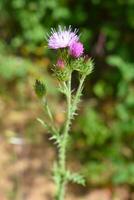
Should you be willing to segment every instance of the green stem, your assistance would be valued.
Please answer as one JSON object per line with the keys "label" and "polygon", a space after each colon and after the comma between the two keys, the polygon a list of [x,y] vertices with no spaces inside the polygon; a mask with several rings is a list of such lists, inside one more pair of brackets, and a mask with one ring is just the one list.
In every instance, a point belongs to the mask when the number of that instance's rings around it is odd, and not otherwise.
{"label": "green stem", "polygon": [[79,101],[81,94],[83,86],[84,81],[86,76],[83,75],[80,80],[79,86],[78,88],[74,99],[72,103],[71,88],[71,74],[67,83],[67,85],[65,84],[64,86],[66,91],[67,105],[67,115],[64,130],[63,132],[61,144],[59,154],[59,169],[60,175],[59,173],[60,179],[59,183],[57,187],[57,191],[56,200],[64,200],[65,192],[66,182],[67,184],[66,175],[66,150],[68,138],[68,135],[72,118],[73,114],[76,110],[77,109],[77,105]]}
{"label": "green stem", "polygon": [[86,77],[87,76],[83,75],[80,80],[80,81],[77,91],[75,95],[75,97],[72,104],[72,113],[71,111],[72,116],[71,116],[72,118],[75,113],[77,109],[77,106],[80,100],[81,93],[83,88],[83,84]]}
{"label": "green stem", "polygon": [[64,129],[63,134],[62,142],[61,145],[59,153],[59,159],[60,175],[60,181],[57,192],[57,196],[56,200],[63,200],[65,195],[65,189],[66,183],[67,181],[65,176],[66,172],[66,163],[65,165],[66,157],[66,150],[68,138],[68,134],[70,126],[71,118],[71,75],[70,75],[67,85],[65,85],[67,88],[66,99],[67,97],[67,115]]}

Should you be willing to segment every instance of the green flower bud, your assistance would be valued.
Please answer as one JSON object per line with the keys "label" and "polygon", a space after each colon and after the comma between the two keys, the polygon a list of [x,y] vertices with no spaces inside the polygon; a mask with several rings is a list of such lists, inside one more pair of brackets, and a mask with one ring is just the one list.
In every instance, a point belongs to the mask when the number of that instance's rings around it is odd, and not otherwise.
{"label": "green flower bud", "polygon": [[36,80],[34,87],[36,95],[40,98],[44,98],[42,97],[45,96],[46,92],[46,88],[44,83],[39,80]]}
{"label": "green flower bud", "polygon": [[65,67],[67,68],[61,69],[57,67],[55,67],[52,69],[54,73],[54,77],[55,75],[56,77],[59,81],[67,81],[69,77],[71,72],[69,68]]}
{"label": "green flower bud", "polygon": [[86,60],[85,61],[85,68],[83,72],[87,74],[87,75],[92,73],[92,72],[94,68],[94,63],[92,59],[90,58]]}
{"label": "green flower bud", "polygon": [[76,70],[77,71],[81,74],[83,74],[87,75],[91,73],[94,67],[94,64],[91,58],[87,59],[84,57],[80,57],[82,58],[78,58],[77,60],[72,62],[71,65],[72,70]]}

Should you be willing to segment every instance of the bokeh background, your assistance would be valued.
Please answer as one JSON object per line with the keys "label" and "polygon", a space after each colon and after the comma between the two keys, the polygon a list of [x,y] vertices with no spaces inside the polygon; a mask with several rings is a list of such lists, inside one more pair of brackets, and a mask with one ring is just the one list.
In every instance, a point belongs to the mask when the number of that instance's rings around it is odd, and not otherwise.
{"label": "bokeh background", "polygon": [[[83,95],[83,100],[80,106],[79,115],[74,122],[71,133],[72,137],[68,150],[68,164],[73,170],[77,170],[81,169],[82,173],[87,177],[87,184],[84,188],[69,184],[68,199],[75,200],[130,200],[134,199],[134,0],[23,0],[0,0],[0,178],[0,200],[51,200],[55,189],[51,177],[51,169],[53,162],[56,157],[56,152],[54,147],[48,139],[50,135],[37,123],[36,118],[40,116],[45,117],[42,109],[33,91],[34,80],[39,77],[46,82],[48,93],[48,97],[54,113],[56,123],[62,124],[64,120],[64,115],[62,111],[65,105],[63,96],[60,96],[56,88],[57,82],[50,72],[50,68],[55,61],[55,54],[46,48],[46,34],[50,32],[50,27],[56,27],[60,24],[79,28],[81,34],[80,38],[85,47],[85,53],[92,57],[95,63],[95,67],[94,71],[85,84]],[[77,77],[74,75],[73,87],[77,86]]]}

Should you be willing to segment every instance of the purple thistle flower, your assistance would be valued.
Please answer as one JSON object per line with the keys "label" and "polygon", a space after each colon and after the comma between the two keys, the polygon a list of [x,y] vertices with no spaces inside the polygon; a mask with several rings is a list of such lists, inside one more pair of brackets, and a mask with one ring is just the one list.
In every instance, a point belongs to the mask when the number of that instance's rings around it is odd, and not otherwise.
{"label": "purple thistle flower", "polygon": [[52,29],[51,34],[48,39],[48,44],[49,48],[54,49],[64,48],[68,47],[79,40],[79,38],[77,34],[77,30],[76,28],[73,32],[70,25],[68,29],[66,27],[62,28],[63,27],[59,26],[57,31],[54,29]]}
{"label": "purple thistle flower", "polygon": [[83,44],[80,42],[76,42],[72,43],[72,44],[69,48],[69,52],[72,57],[77,58],[81,56],[83,54],[84,50]]}
{"label": "purple thistle flower", "polygon": [[64,68],[65,64],[63,60],[59,58],[57,61],[56,66],[62,69]]}

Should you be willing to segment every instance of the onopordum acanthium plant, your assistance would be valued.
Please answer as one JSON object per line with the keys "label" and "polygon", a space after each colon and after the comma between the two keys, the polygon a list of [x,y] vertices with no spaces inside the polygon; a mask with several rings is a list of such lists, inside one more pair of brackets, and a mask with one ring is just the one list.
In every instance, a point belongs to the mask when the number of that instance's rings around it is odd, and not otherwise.
{"label": "onopordum acanthium plant", "polygon": [[[49,37],[48,35],[48,48],[53,49],[57,52],[57,60],[56,64],[52,68],[54,76],[58,79],[59,83],[59,88],[58,88],[61,93],[65,95],[67,104],[65,120],[63,127],[57,127],[55,124],[55,120],[52,112],[47,100],[46,93],[46,88],[43,82],[39,80],[36,80],[35,85],[35,91],[41,102],[45,108],[45,110],[49,119],[49,123],[39,118],[38,117],[38,121],[49,131],[50,135],[50,140],[53,140],[57,146],[58,150],[58,158],[54,165],[53,172],[53,176],[56,186],[56,191],[55,200],[64,200],[65,196],[66,189],[67,183],[72,182],[83,185],[85,185],[85,180],[81,174],[72,172],[67,168],[66,163],[66,158],[69,136],[71,136],[70,131],[72,122],[77,114],[78,105],[80,101],[85,80],[88,75],[92,72],[93,68],[93,62],[91,58],[87,58],[84,54],[84,49],[83,44],[79,41],[79,37],[77,34],[77,30],[72,31],[71,26],[67,29],[66,27],[62,28],[59,26],[57,31],[53,28]],[[74,90],[72,90],[72,75],[73,71],[77,71],[79,83],[78,87]]]}

